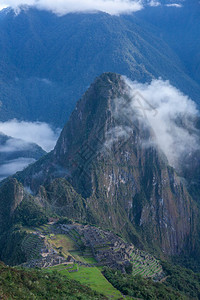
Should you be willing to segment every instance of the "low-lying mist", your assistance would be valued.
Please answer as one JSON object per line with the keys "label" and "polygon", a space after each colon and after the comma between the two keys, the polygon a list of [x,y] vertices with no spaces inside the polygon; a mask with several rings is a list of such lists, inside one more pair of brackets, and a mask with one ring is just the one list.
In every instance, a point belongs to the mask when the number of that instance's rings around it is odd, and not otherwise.
{"label": "low-lying mist", "polygon": [[25,142],[34,143],[38,145],[48,152],[52,150],[54,147],[60,133],[60,129],[52,129],[50,125],[46,123],[40,122],[31,122],[19,121],[15,119],[5,122],[0,122],[0,132],[1,132],[8,136],[25,141]]}
{"label": "low-lying mist", "polygon": [[61,129],[52,129],[47,123],[18,121],[16,119],[5,122],[0,122],[0,181],[5,178],[17,172],[22,170],[30,164],[34,162],[42,156],[47,152],[51,151],[54,147],[58,138]]}

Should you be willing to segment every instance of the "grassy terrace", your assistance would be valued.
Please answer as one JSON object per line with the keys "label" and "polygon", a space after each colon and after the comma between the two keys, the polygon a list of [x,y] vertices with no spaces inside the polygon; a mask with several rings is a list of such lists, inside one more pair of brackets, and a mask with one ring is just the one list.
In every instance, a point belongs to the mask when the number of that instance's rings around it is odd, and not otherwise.
{"label": "grassy terrace", "polygon": [[23,241],[21,246],[24,252],[30,259],[34,259],[39,258],[40,252],[40,250],[43,245],[42,241],[35,235],[34,234],[30,234],[30,235],[26,237]]}
{"label": "grassy terrace", "polygon": [[[52,234],[51,229],[49,225],[44,225],[34,229],[27,229],[28,232],[38,231],[44,235],[45,235],[46,239],[53,247],[58,252],[65,257],[69,257],[67,256],[70,255],[75,258],[75,259],[84,263],[93,265],[97,262],[93,256],[91,249],[88,247],[85,248],[84,251],[80,249],[83,244],[80,234],[74,229],[69,232],[71,233],[65,234]],[[161,267],[158,261],[154,260],[144,260],[141,256],[134,252],[132,254],[133,274],[134,276],[139,274],[145,277],[152,277],[161,271]],[[105,242],[105,245],[100,245],[95,248],[101,250],[109,250],[109,244]]]}
{"label": "grassy terrace", "polygon": [[64,234],[48,234],[46,237],[48,241],[53,247],[56,250],[61,253],[64,257],[68,257],[68,254],[72,256],[77,260],[87,264],[93,264],[97,263],[97,262],[93,256],[93,255],[90,248],[86,247],[84,251],[80,251],[79,245],[80,247],[82,244],[82,242],[79,234],[78,234],[74,229],[70,235]]}
{"label": "grassy terrace", "polygon": [[93,290],[101,293],[111,299],[122,299],[121,293],[110,284],[97,267],[83,267],[74,266],[73,270],[78,270],[74,272],[68,272],[72,270],[67,266],[63,265],[53,267],[49,268],[49,272],[53,272],[55,270],[59,272],[61,274],[66,276],[70,279],[73,279],[89,287]]}
{"label": "grassy terrace", "polygon": [[142,256],[140,256],[135,253],[133,253],[132,255],[133,273],[132,271],[133,276],[138,275],[140,275],[146,277],[153,277],[157,274],[162,271],[162,268],[157,260],[145,260],[140,257]]}
{"label": "grassy terrace", "polygon": [[[51,272],[56,271],[62,275],[67,276],[68,279],[72,279],[76,280],[80,283],[89,287],[94,291],[102,293],[110,299],[122,299],[121,293],[109,283],[102,273],[102,268],[94,266],[97,262],[94,257],[90,247],[84,247],[81,236],[79,234],[76,230],[72,230],[70,233],[62,234],[54,234],[51,230],[51,226],[45,225],[38,228],[28,231],[37,231],[44,235],[48,243],[57,251],[66,258],[70,255],[77,260],[90,265],[90,267],[82,266],[75,263],[69,264],[65,263],[54,267],[48,268],[48,272],[53,273]],[[138,254],[134,252],[132,255],[133,272],[132,273],[133,276],[139,274],[144,277],[152,277],[156,275],[161,269],[159,262],[153,259],[148,260],[144,259]],[[100,249],[104,250],[109,251],[109,243],[105,243],[105,244],[97,246],[98,251]],[[130,297],[126,297],[126,299],[134,299]]]}
{"label": "grassy terrace", "polygon": [[77,249],[77,248],[73,240],[71,239],[66,235],[62,234],[57,234],[59,235],[50,235],[47,239],[50,244],[51,242],[51,244],[57,251],[60,250],[64,257],[68,257],[66,256],[70,255],[70,251],[73,251]]}

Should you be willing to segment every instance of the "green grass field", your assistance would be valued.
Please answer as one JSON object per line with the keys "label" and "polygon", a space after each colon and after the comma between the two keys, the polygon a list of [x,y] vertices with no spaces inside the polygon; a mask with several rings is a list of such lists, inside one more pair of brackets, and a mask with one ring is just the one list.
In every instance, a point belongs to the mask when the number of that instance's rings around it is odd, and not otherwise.
{"label": "green grass field", "polygon": [[66,235],[62,234],[57,234],[59,235],[51,235],[48,239],[48,241],[52,244],[54,248],[59,249],[57,248],[61,248],[61,250],[62,254],[66,257],[70,254],[70,250],[76,250],[76,246],[73,240],[71,239]]}
{"label": "green grass field", "polygon": [[[111,285],[103,275],[99,269],[95,267],[85,267],[81,266],[78,268],[78,272],[68,272],[68,270],[65,265],[62,265],[58,266],[49,268],[50,272],[55,270],[59,272],[60,274],[65,275],[71,279],[73,279],[89,287],[95,291],[99,292],[108,297],[111,299],[122,299],[121,293]],[[76,269],[76,267],[73,268]]]}
{"label": "green grass field", "polygon": [[84,254],[79,250],[77,245],[73,240],[73,239],[69,237],[70,236],[63,234],[59,234],[55,235],[53,234],[49,234],[47,238],[49,243],[57,250],[60,249],[61,252],[64,257],[68,257],[68,255],[72,255],[76,260],[84,262],[84,263],[95,264],[96,262],[95,258],[94,258],[90,249],[86,249],[86,250]]}
{"label": "green grass field", "polygon": [[[94,267],[87,268],[85,267],[79,267],[79,271],[77,272],[72,273],[68,273],[68,276],[72,279],[79,281],[79,282],[88,286],[94,290],[104,294],[105,295],[113,299],[117,299],[121,298],[121,293],[112,286],[103,275],[98,268]],[[61,270],[61,274],[65,273],[64,269],[62,272]]]}
{"label": "green grass field", "polygon": [[94,264],[97,263],[96,259],[95,258],[91,256],[87,256],[83,255],[82,258],[84,261],[85,262],[90,264]]}

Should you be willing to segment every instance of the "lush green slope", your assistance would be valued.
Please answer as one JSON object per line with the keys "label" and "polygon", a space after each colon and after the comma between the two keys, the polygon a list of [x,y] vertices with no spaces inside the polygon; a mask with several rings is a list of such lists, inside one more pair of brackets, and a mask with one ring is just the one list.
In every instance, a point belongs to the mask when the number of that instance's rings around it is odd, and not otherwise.
{"label": "lush green slope", "polygon": [[[98,300],[103,299],[122,299],[119,290],[125,295],[131,297],[141,299],[163,299],[167,300],[190,299],[199,299],[200,295],[200,275],[183,268],[163,263],[163,265],[166,275],[162,283],[154,282],[149,279],[145,279],[139,276],[132,277],[131,275],[123,274],[118,271],[109,269],[105,269],[103,274],[107,279],[116,289],[113,288],[105,279],[98,269],[94,268],[81,268],[80,272],[70,273],[62,267],[56,267],[49,270],[31,270],[7,267],[2,263],[0,263],[0,296],[2,300],[7,299],[68,299],[90,300],[94,299]],[[99,294],[97,291],[103,292],[104,296]],[[73,280],[71,279],[77,279],[79,282]],[[88,286],[91,286],[91,290]]]}
{"label": "lush green slope", "polygon": [[[27,236],[26,232],[22,230],[22,226],[38,226],[46,223],[48,219],[47,216],[48,215],[34,197],[33,197],[26,192],[21,184],[20,184],[14,179],[9,179],[0,189],[0,259],[9,264],[13,265],[22,263],[26,261],[31,255],[25,251],[22,245]],[[37,240],[34,245],[34,249],[38,248],[37,247]]]}
{"label": "lush green slope", "polygon": [[123,294],[139,298],[146,299],[181,299],[199,299],[200,295],[200,274],[196,274],[189,270],[177,266],[173,266],[167,263],[163,263],[164,270],[166,277],[162,280],[163,282],[156,283],[149,279],[146,279],[139,276],[132,277],[132,276],[126,274],[122,274],[118,271],[107,269],[105,269],[104,274],[107,279],[111,282],[113,286],[120,290]]}
{"label": "lush green slope", "polygon": [[94,300],[107,299],[106,297],[101,295],[98,293],[93,291],[89,288],[75,281],[71,280],[64,276],[62,276],[57,273],[48,273],[43,271],[35,270],[30,271],[26,270],[15,269],[8,267],[1,263],[0,264],[0,297],[2,300],[11,299],[25,300],[32,299],[39,299],[43,300],[46,299],[57,299],[88,300]]}
{"label": "lush green slope", "polygon": [[56,270],[61,274],[67,276],[68,278],[76,280],[82,284],[88,286],[93,290],[97,292],[101,293],[110,299],[117,299],[121,298],[121,294],[117,289],[113,287],[109,281],[104,277],[100,270],[96,267],[83,267],[85,266],[78,267],[78,272],[68,272],[67,268],[63,266],[64,267],[60,266],[61,267],[51,267],[50,272],[55,269]]}

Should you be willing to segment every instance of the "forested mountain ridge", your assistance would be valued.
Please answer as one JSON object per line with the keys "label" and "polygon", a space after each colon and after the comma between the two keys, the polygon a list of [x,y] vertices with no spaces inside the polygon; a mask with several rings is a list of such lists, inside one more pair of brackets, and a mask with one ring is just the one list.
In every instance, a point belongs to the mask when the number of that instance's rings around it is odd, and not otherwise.
{"label": "forested mountain ridge", "polygon": [[160,29],[134,14],[129,17],[125,16],[111,16],[105,13],[89,14],[69,14],[59,17],[49,12],[32,9],[24,9],[17,16],[10,8],[0,11],[0,54],[4,58],[0,65],[0,72],[1,120],[4,121],[13,118],[32,121],[45,121],[54,125],[62,127],[68,118],[74,107],[76,102],[96,76],[104,72],[110,71],[126,75],[131,79],[144,82],[152,79],[161,77],[165,80],[169,80],[172,84],[191,97],[198,103],[198,97],[200,90],[198,83],[194,81],[186,71],[185,66],[176,52],[162,37]]}

